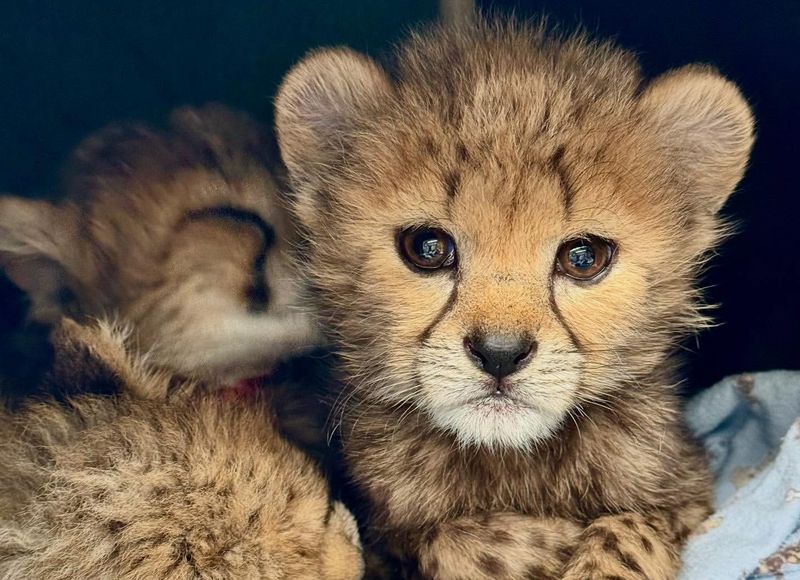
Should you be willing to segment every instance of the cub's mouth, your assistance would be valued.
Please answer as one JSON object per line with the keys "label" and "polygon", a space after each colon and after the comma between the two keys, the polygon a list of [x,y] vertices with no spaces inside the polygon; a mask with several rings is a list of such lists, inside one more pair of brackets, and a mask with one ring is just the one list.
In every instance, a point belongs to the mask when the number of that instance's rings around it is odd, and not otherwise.
{"label": "cub's mouth", "polygon": [[479,392],[463,393],[446,401],[434,401],[427,409],[427,413],[436,427],[452,435],[461,445],[529,450],[532,445],[553,435],[562,423],[568,411],[555,401],[526,390],[522,384],[507,384],[500,388],[484,383]]}
{"label": "cub's mouth", "polygon": [[[208,378],[196,380],[192,383],[196,386],[192,391],[191,397],[196,398],[214,397],[221,401],[234,402],[253,402],[272,385],[278,384],[282,379],[277,367],[265,370],[264,374],[249,377],[235,378],[231,377],[225,378]],[[191,379],[179,376],[174,376],[171,383],[173,389],[188,381],[192,382]]]}
{"label": "cub's mouth", "polygon": [[480,411],[509,413],[522,410],[533,409],[531,405],[513,396],[498,391],[473,398],[466,403],[466,405]]}
{"label": "cub's mouth", "polygon": [[483,411],[489,413],[496,411],[507,413],[530,410],[539,411],[543,410],[533,401],[523,395],[520,391],[519,385],[505,379],[500,381],[494,380],[488,380],[480,382],[475,389],[479,392],[470,396],[464,396],[446,406],[448,410],[460,409],[472,411]]}

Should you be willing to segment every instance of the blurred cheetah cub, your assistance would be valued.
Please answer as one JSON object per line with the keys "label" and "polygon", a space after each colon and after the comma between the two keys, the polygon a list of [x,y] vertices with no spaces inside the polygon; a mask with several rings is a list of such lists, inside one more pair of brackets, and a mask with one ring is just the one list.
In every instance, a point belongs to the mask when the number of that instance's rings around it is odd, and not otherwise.
{"label": "blurred cheetah cub", "polygon": [[159,131],[138,125],[110,127],[88,138],[75,151],[66,180],[66,199],[58,205],[9,197],[0,199],[0,265],[31,298],[31,315],[42,322],[54,322],[62,314],[83,318],[111,315],[133,323],[139,348],[148,352],[149,362],[182,375],[227,386],[269,373],[279,359],[318,340],[311,319],[297,303],[296,275],[288,251],[294,237],[293,228],[281,206],[276,182],[270,173],[262,135],[252,119],[219,106],[179,109],[172,116],[169,131]]}
{"label": "blurred cheetah cub", "polygon": [[561,578],[580,580],[599,578],[674,579],[684,539],[710,511],[710,480],[702,454],[685,433],[679,419],[670,354],[679,338],[702,325],[694,279],[706,253],[719,237],[718,211],[743,174],[753,139],[751,111],[735,86],[708,67],[688,66],[645,81],[633,55],[609,43],[550,36],[543,28],[505,22],[477,22],[459,29],[439,28],[415,35],[400,46],[390,69],[345,48],[313,52],[287,75],[277,98],[276,122],[281,149],[296,193],[296,211],[310,240],[307,265],[323,317],[342,355],[345,384],[343,444],[350,474],[370,503],[371,531],[408,567],[413,561],[423,576],[436,579]]}
{"label": "blurred cheetah cub", "polygon": [[0,578],[34,578],[51,580],[79,578],[120,578],[211,579],[234,578],[355,580],[361,576],[362,566],[355,521],[341,504],[331,502],[325,480],[311,461],[277,434],[269,407],[259,400],[239,404],[208,393],[163,402],[137,398],[129,393],[160,391],[169,375],[151,373],[127,351],[121,336],[104,325],[85,328],[67,320],[55,331],[55,365],[49,379],[66,392],[84,391],[84,382],[111,383],[107,388],[123,393],[115,398],[86,394],[70,398],[64,405],[48,402],[33,403],[15,414],[0,413]]}

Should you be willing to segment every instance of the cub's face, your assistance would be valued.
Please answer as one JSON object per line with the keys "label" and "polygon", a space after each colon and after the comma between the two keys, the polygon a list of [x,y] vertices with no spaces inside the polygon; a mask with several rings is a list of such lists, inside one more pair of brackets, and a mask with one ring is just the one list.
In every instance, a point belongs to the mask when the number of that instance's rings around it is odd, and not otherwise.
{"label": "cub's face", "polygon": [[690,67],[668,74],[643,87],[629,55],[608,47],[543,40],[527,29],[479,27],[454,36],[440,31],[413,41],[401,50],[392,81],[373,61],[343,50],[316,53],[297,66],[285,81],[277,101],[277,123],[282,150],[296,188],[296,210],[309,232],[309,269],[320,292],[321,307],[343,352],[348,377],[360,400],[417,409],[462,443],[524,448],[553,434],[570,416],[577,419],[587,405],[611,405],[623,389],[634,389],[664,360],[678,336],[703,322],[696,309],[692,281],[701,256],[715,240],[715,214],[740,177],[751,145],[752,124],[749,111],[735,87],[710,70]]}
{"label": "cub's face", "polygon": [[[193,169],[178,175],[170,185],[193,203],[176,217],[174,229],[166,236],[142,248],[142,266],[150,271],[152,283],[143,283],[135,271],[121,272],[134,279],[119,286],[119,314],[133,324],[153,363],[184,375],[226,384],[268,374],[280,360],[313,346],[318,339],[312,317],[299,301],[300,282],[290,251],[295,236],[285,211],[278,202],[275,185],[268,173],[256,170],[249,174],[223,180],[218,174],[202,169]],[[199,192],[214,191],[213,198],[201,201]]]}
{"label": "cub's face", "polygon": [[141,126],[110,128],[88,138],[75,152],[66,184],[67,198],[60,206],[8,197],[0,200],[0,265],[32,298],[32,316],[49,323],[65,313],[77,317],[115,316],[133,324],[136,345],[149,355],[149,362],[176,373],[214,383],[228,384],[269,373],[279,360],[315,344],[319,336],[311,315],[299,302],[299,276],[290,252],[296,235],[267,164],[258,127],[246,117],[217,106],[175,111],[168,131],[157,131]]}

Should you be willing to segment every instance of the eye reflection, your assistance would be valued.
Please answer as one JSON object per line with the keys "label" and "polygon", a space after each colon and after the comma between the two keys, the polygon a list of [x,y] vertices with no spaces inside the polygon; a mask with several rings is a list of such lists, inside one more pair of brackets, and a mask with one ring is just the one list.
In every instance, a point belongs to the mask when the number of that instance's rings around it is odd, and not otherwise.
{"label": "eye reflection", "polygon": [[613,242],[594,235],[587,235],[567,241],[559,247],[556,258],[556,271],[559,273],[575,280],[584,281],[592,280],[608,268],[615,249]]}
{"label": "eye reflection", "polygon": [[401,231],[399,235],[399,250],[403,258],[413,267],[425,270],[433,270],[449,268],[455,264],[456,258],[456,250],[455,243],[450,235],[442,229],[431,227],[413,227]]}
{"label": "eye reflection", "polygon": [[568,257],[569,261],[573,268],[581,270],[585,270],[591,267],[595,261],[595,256],[593,248],[589,244],[585,245],[577,246],[569,250]]}

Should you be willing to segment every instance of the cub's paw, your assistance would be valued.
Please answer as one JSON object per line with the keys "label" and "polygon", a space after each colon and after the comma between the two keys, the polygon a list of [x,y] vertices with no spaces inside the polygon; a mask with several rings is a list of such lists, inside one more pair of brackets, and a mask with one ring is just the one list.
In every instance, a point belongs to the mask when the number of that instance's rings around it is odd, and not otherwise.
{"label": "cub's paw", "polygon": [[661,530],[663,526],[655,525],[656,517],[646,521],[639,513],[600,517],[587,527],[581,535],[575,554],[568,565],[563,580],[672,580],[676,577],[678,560],[676,546],[672,545]]}
{"label": "cub's paw", "polygon": [[356,520],[343,504],[337,501],[333,505],[323,541],[321,561],[321,572],[325,580],[355,580],[363,577],[364,573],[363,557]]}
{"label": "cub's paw", "polygon": [[423,577],[441,580],[511,580],[524,579],[547,580],[558,578],[572,553],[575,540],[581,531],[576,524],[563,519],[534,517],[528,515],[506,512],[496,512],[464,517],[441,524],[421,542],[419,553],[419,566]]}

